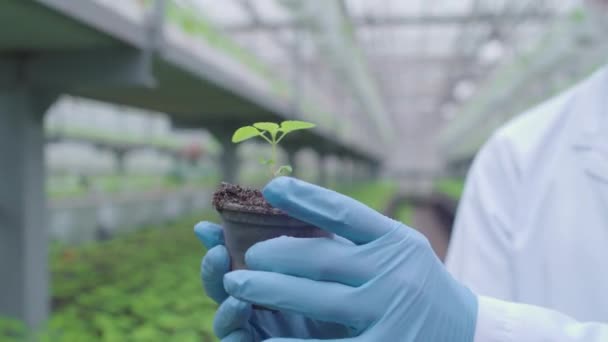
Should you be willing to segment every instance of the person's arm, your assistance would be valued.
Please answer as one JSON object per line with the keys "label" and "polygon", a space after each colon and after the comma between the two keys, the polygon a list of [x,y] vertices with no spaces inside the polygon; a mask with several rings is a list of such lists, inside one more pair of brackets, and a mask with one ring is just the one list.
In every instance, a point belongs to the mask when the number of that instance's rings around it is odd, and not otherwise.
{"label": "person's arm", "polygon": [[487,297],[479,297],[478,318],[474,342],[585,342],[601,342],[608,341],[608,324],[593,322],[582,323],[558,312],[534,306],[501,301]]}
{"label": "person's arm", "polygon": [[495,135],[480,151],[468,175],[464,191],[460,203],[446,259],[446,266],[455,278],[471,288],[474,292],[502,299],[512,299],[511,270],[509,262],[511,258],[511,234],[516,224],[515,218],[517,198],[519,183],[516,159],[508,140],[503,136]]}

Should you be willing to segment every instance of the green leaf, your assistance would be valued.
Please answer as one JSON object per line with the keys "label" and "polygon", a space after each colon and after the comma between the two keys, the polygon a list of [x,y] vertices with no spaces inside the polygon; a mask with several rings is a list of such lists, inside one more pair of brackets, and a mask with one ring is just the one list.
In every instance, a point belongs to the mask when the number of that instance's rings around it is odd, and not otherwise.
{"label": "green leaf", "polygon": [[293,171],[292,167],[288,165],[282,165],[284,166],[280,166],[275,173],[275,176],[283,176],[291,174]]}
{"label": "green leaf", "polygon": [[280,131],[284,132],[285,134],[296,130],[310,129],[316,126],[315,124],[309,122],[292,120],[288,120],[281,123]]}
{"label": "green leaf", "polygon": [[275,123],[269,122],[257,122],[259,123],[254,123],[253,126],[258,129],[261,130],[270,132],[272,134],[276,134],[276,133],[279,129],[279,125]]}
{"label": "green leaf", "polygon": [[270,159],[260,158],[259,162],[261,163],[259,164],[266,165],[272,165],[274,164],[274,160]]}
{"label": "green leaf", "polygon": [[236,130],[234,134],[233,133],[232,142],[234,143],[238,143],[252,138],[261,135],[261,133],[259,130],[252,126],[245,126]]}

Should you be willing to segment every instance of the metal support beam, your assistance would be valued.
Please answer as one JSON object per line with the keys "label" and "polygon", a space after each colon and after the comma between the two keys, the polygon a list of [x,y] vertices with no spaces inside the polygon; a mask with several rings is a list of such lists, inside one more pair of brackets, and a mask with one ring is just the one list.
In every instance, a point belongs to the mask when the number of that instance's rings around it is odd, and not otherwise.
{"label": "metal support beam", "polygon": [[[250,25],[255,26],[261,26],[265,25],[264,21],[253,4],[252,0],[238,0],[238,4],[242,7],[244,11],[248,13],[251,19]],[[277,31],[273,38],[276,44],[289,54],[291,50],[291,45],[281,38]]]}
{"label": "metal support beam", "polygon": [[19,84],[11,90],[0,90],[0,161],[4,164],[0,169],[0,237],[0,315],[7,315],[24,321],[32,328],[36,328],[47,319],[49,308],[49,292],[48,249],[44,184],[45,177],[43,151],[44,142],[43,115],[47,108],[54,100],[55,96],[50,96]]}
{"label": "metal support beam", "polygon": [[0,57],[0,92],[4,90],[11,90],[18,81],[20,76],[18,70],[19,72],[19,63],[14,59],[8,58],[4,58]]}
{"label": "metal support beam", "polygon": [[[402,16],[390,16],[380,17],[368,15],[364,16],[356,16],[351,19],[354,27],[376,27],[411,26],[454,25],[473,24],[492,25],[497,21],[504,22],[526,20],[537,21],[542,23],[552,18],[554,14],[541,11],[533,11],[535,12],[500,15],[493,13],[462,14],[446,15]],[[239,24],[224,26],[224,30],[231,33],[249,33],[263,31],[274,31],[300,29],[304,27],[305,23],[297,21],[288,20],[286,21],[262,22],[256,21]]]}
{"label": "metal support beam", "polygon": [[29,84],[47,87],[58,87],[62,89],[71,89],[76,87],[80,89],[107,87],[155,87],[156,81],[152,72],[150,53],[128,49],[96,49],[88,51],[67,51],[49,52],[37,55],[26,56],[23,60],[26,64],[25,76]]}
{"label": "metal support beam", "polygon": [[260,15],[257,11],[251,0],[238,0],[237,2],[243,9],[246,12],[250,15],[251,23],[249,23],[253,26],[259,26],[264,25],[264,23]]}
{"label": "metal support beam", "polygon": [[494,13],[461,14],[451,15],[436,15],[432,14],[412,17],[402,16],[390,16],[379,18],[372,16],[365,16],[354,18],[355,25],[369,27],[411,26],[453,25],[472,24],[481,24],[483,25],[492,24],[498,20],[507,22],[512,21],[518,21],[523,19],[528,20],[534,20],[540,22],[544,22],[552,17],[550,13],[538,11],[532,11],[528,13],[508,14],[504,16]]}
{"label": "metal support beam", "polygon": [[[535,22],[535,16],[530,15],[536,13],[546,20],[556,19],[556,13],[546,8],[545,2],[540,1],[528,0],[525,7],[524,11],[514,8],[520,5],[515,2],[507,2],[500,12],[495,14],[494,20],[488,22],[488,29],[486,34],[471,40],[470,36],[476,37],[469,32],[477,32],[473,22],[462,22],[460,32],[456,38],[452,41],[452,50],[459,54],[466,55],[476,52],[481,46],[485,42],[494,37],[502,37],[503,42],[510,39],[510,36],[517,32],[517,28],[526,22]],[[459,81],[466,78],[482,76],[486,74],[473,71],[474,68],[479,72],[479,67],[474,63],[476,59],[472,59],[468,64],[462,65],[458,65],[454,63],[447,65],[447,75],[445,85],[440,92],[437,111],[439,111],[439,107],[450,102],[453,98],[453,89]],[[483,16],[481,2],[478,0],[473,3],[472,15],[477,16]]]}
{"label": "metal support beam", "polygon": [[164,43],[164,38],[163,34],[165,22],[167,16],[166,7],[166,0],[155,0],[154,4],[151,11],[146,18],[147,32],[147,44],[144,49],[150,59],[153,55],[161,48]]}

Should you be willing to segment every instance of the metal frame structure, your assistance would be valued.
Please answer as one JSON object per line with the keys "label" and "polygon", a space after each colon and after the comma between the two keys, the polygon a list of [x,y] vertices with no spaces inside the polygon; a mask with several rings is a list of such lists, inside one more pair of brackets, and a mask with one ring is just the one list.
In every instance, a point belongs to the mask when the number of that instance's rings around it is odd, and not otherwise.
{"label": "metal frame structure", "polygon": [[[340,85],[353,85],[353,81],[346,80],[341,73],[349,64],[348,58],[341,57],[342,63],[332,62],[332,53],[349,56],[343,41],[353,41],[357,51],[361,51],[369,77],[365,78],[366,87],[379,95],[383,114],[374,117],[369,110],[351,110],[349,115],[342,113],[348,120],[356,122],[351,134],[359,134],[369,143],[395,153],[383,156],[394,175],[414,171],[424,171],[436,175],[444,163],[438,138],[443,126],[451,125],[449,108],[453,113],[470,99],[457,97],[454,90],[464,82],[474,85],[476,91],[492,71],[522,47],[540,37],[541,33],[570,11],[573,6],[563,2],[546,0],[540,1],[521,0],[509,1],[470,0],[447,5],[434,1],[397,1],[389,0],[371,3],[364,0],[342,0],[309,4],[310,7],[318,6],[327,13],[337,3],[341,4],[345,21],[352,28],[343,30],[342,39],[332,43],[328,38],[328,32],[323,30],[323,16],[305,17],[293,10],[303,3],[296,1],[282,1],[288,4],[285,16],[264,15],[262,1],[238,0],[239,4],[247,9],[239,19],[230,18],[219,11],[212,18],[228,34],[243,42],[260,35],[272,37],[275,42],[281,37],[294,39],[296,31],[309,37],[300,43],[311,46],[298,63],[308,66],[307,73],[299,76],[306,79],[315,77],[316,82],[322,89],[343,88],[332,96],[347,98],[362,98],[358,93]],[[480,51],[494,41],[502,46],[502,55],[489,62],[480,60]],[[399,139],[389,144],[381,145],[381,137],[387,135],[386,128],[375,130],[369,128],[387,126],[377,124],[385,120],[397,133]],[[289,51],[290,45],[283,40],[274,47],[285,52],[271,60],[272,64],[289,64]]]}
{"label": "metal frame structure", "polygon": [[[49,306],[48,285],[49,281],[44,183],[45,175],[43,152],[44,139],[43,118],[48,107],[63,93],[168,113],[176,124],[191,127],[211,127],[221,141],[226,142],[235,127],[259,120],[277,121],[294,117],[289,102],[272,94],[267,85],[238,64],[227,59],[203,44],[192,44],[176,30],[163,25],[163,0],[157,0],[155,8],[140,21],[118,13],[101,1],[41,0],[31,1],[11,0],[0,3],[0,18],[11,30],[0,31],[0,158],[5,164],[0,170],[0,259],[0,313],[23,319],[30,327],[37,327],[47,318]],[[299,139],[290,141],[298,146],[309,146],[325,153],[344,155],[371,163],[378,163],[377,157],[364,146],[347,142],[324,128],[298,135]],[[228,177],[237,167],[235,154],[230,143],[224,143],[224,169]]]}
{"label": "metal frame structure", "polygon": [[[550,13],[544,12],[530,12],[519,14],[506,13],[503,17],[493,12],[468,14],[424,15],[398,16],[362,15],[349,18],[355,27],[395,27],[437,25],[456,25],[477,24],[488,25],[500,21],[505,23],[516,22],[523,20],[539,20],[543,21],[551,19]],[[264,22],[258,17],[249,23],[229,25],[225,27],[225,31],[236,33],[258,31],[273,31],[306,29],[306,27],[301,21],[282,21]],[[248,1],[241,0],[241,2],[248,3]]]}
{"label": "metal frame structure", "polygon": [[577,81],[582,79],[605,64],[608,53],[608,43],[604,38],[605,27],[598,27],[598,22],[589,21],[589,12],[581,12],[580,16],[573,16],[561,19],[551,30],[545,32],[542,40],[534,48],[519,55],[513,60],[501,66],[491,79],[486,80],[486,84],[495,84],[496,86],[487,88],[464,107],[458,120],[442,132],[441,143],[446,146],[444,156],[446,163],[457,167],[461,164],[469,162],[482,143],[490,136],[493,131],[509,119],[562,92],[567,90]]}

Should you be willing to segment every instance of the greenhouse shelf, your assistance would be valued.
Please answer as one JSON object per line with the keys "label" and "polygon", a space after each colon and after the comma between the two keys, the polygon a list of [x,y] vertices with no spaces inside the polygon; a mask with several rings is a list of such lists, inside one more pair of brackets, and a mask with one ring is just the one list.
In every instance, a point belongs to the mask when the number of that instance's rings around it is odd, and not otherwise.
{"label": "greenhouse shelf", "polygon": [[123,148],[142,148],[147,147],[156,149],[160,151],[164,151],[174,153],[178,153],[184,146],[178,142],[170,139],[147,139],[143,137],[139,138],[134,138],[127,135],[100,131],[93,128],[77,127],[63,127],[61,128],[51,127],[46,129],[46,134],[47,140],[51,142],[58,141],[71,141],[92,143],[101,146],[106,146],[110,148],[118,147]]}
{"label": "greenhouse shelf", "polygon": [[187,187],[173,190],[160,190],[100,195],[94,195],[86,197],[72,198],[50,201],[48,208],[48,230],[50,241],[58,241],[71,244],[80,244],[100,239],[108,239],[126,232],[124,230],[148,224],[157,224],[173,220],[177,218],[206,208],[210,208],[212,188]]}
{"label": "greenhouse shelf", "polygon": [[[156,18],[151,9],[128,5],[134,1],[114,2],[103,0],[91,0],[74,2],[70,0],[38,0],[30,2],[12,0],[1,4],[2,16],[18,35],[0,34],[0,51],[37,51],[37,57],[31,64],[32,82],[40,86],[59,89],[78,96],[150,110],[169,113],[175,124],[181,127],[211,127],[215,125],[238,126],[251,121],[278,121],[294,117],[291,98],[277,93],[277,82],[269,82],[267,74],[250,66],[259,63],[243,62],[246,58],[235,56],[236,49],[227,49],[228,43],[218,44],[223,39],[201,39],[175,23],[175,11],[170,11],[171,16]],[[374,153],[350,137],[340,137],[322,126],[301,135],[302,145],[350,154],[362,159],[376,160]],[[315,113],[304,113],[306,119],[314,120]],[[166,1],[168,9],[174,9],[173,2]],[[326,113],[320,107],[318,113]]]}
{"label": "greenhouse shelf", "polygon": [[[141,15],[117,12],[117,8],[130,1],[89,0],[85,1],[61,0],[7,0],[0,3],[0,19],[9,30],[0,30],[0,109],[3,114],[0,118],[0,159],[10,161],[12,168],[0,168],[0,195],[0,204],[8,215],[0,215],[0,277],[10,280],[0,282],[0,291],[11,295],[0,297],[0,310],[23,318],[30,326],[36,326],[46,319],[48,296],[47,239],[40,231],[46,225],[43,146],[45,140],[42,116],[62,93],[169,114],[176,127],[209,128],[227,141],[235,128],[256,121],[278,121],[295,118],[291,101],[277,96],[269,83],[246,66],[198,39],[192,37],[166,19],[162,1],[155,1],[153,10]],[[374,164],[380,163],[378,156],[354,136],[348,140],[322,127],[299,134],[289,141],[298,147],[310,147],[321,153],[340,155]]]}
{"label": "greenhouse shelf", "polygon": [[353,185],[337,186],[337,191],[342,193],[359,201],[377,211],[384,213],[390,202],[397,193],[399,189],[397,183],[387,180],[380,181],[357,183]]}

